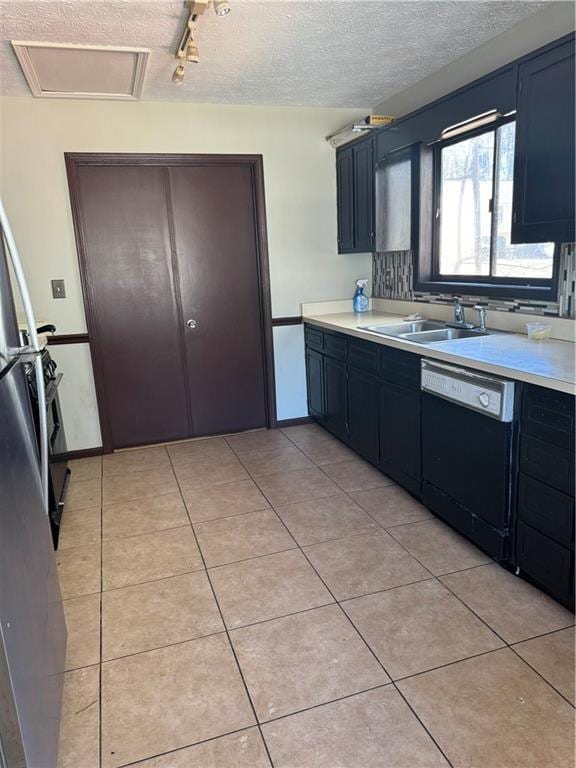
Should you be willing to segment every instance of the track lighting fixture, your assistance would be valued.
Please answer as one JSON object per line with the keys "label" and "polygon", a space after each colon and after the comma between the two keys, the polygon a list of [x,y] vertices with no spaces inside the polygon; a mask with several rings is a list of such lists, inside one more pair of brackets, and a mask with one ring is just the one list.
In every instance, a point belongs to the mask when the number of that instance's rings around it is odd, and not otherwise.
{"label": "track lighting fixture", "polygon": [[183,81],[184,81],[185,69],[183,64],[179,64],[174,71],[172,78],[172,82],[178,85],[182,85]]}
{"label": "track lighting fixture", "polygon": [[214,10],[217,16],[222,17],[227,16],[231,12],[231,8],[230,3],[226,0],[214,0],[213,4]]}
{"label": "track lighting fixture", "polygon": [[212,3],[217,16],[223,17],[229,14],[231,10],[230,3],[226,0],[190,0],[185,4],[189,9],[188,19],[178,47],[175,54],[178,64],[172,76],[172,80],[176,85],[181,85],[184,80],[186,63],[199,63],[199,52],[197,43],[195,37],[198,19],[204,12],[208,6]]}

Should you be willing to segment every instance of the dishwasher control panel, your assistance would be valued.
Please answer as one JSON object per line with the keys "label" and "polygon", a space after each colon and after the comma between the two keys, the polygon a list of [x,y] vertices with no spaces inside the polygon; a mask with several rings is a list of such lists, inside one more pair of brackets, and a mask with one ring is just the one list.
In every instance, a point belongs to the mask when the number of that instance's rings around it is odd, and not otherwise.
{"label": "dishwasher control panel", "polygon": [[513,417],[514,397],[514,382],[483,375],[468,370],[442,364],[427,360],[422,360],[421,389],[501,421],[511,421]]}

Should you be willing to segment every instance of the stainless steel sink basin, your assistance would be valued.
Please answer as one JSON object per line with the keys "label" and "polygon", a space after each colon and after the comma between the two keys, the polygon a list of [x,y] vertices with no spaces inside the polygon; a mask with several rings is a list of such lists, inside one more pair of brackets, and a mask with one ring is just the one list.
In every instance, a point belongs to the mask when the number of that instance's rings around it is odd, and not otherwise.
{"label": "stainless steel sink basin", "polygon": [[487,331],[450,328],[444,328],[440,330],[432,330],[428,331],[402,334],[401,338],[418,343],[425,344],[448,341],[459,339],[483,337],[489,335]]}
{"label": "stainless steel sink basin", "polygon": [[398,337],[403,337],[407,334],[439,330],[443,330],[445,327],[444,323],[438,321],[422,320],[388,325],[359,327],[360,330],[365,330],[385,336]]}
{"label": "stainless steel sink basin", "polygon": [[360,330],[365,330],[385,336],[397,338],[422,344],[428,344],[470,338],[476,338],[489,335],[489,332],[478,329],[471,329],[447,327],[443,322],[428,320],[423,320],[389,325],[359,327]]}

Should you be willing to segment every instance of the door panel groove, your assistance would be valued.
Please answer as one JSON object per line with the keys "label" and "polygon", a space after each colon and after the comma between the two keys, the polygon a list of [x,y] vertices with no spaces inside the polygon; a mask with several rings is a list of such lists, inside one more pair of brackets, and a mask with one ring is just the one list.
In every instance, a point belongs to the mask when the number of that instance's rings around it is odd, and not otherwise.
{"label": "door panel groove", "polygon": [[186,362],[185,320],[182,307],[182,299],[180,287],[180,280],[178,258],[173,209],[170,174],[170,167],[164,169],[165,175],[165,186],[167,205],[168,225],[170,236],[170,241],[172,268],[172,279],[173,289],[176,301],[178,320],[177,330],[181,352],[182,370],[187,395],[185,399],[189,437],[194,435],[194,425],[193,412],[190,401],[190,384]]}

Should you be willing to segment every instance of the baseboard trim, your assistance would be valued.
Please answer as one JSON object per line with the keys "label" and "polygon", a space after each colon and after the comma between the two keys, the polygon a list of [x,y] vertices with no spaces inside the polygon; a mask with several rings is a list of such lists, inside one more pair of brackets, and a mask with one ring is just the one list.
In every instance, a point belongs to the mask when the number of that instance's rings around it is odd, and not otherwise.
{"label": "baseboard trim", "polygon": [[64,334],[48,335],[46,338],[48,346],[74,344],[84,344],[89,343],[89,335],[86,333],[78,333],[74,334]]}
{"label": "baseboard trim", "polygon": [[303,417],[292,419],[277,420],[277,428],[284,428],[292,426],[296,426],[313,423],[313,420],[309,417]]}
{"label": "baseboard trim", "polygon": [[69,451],[63,454],[62,453],[62,458],[68,460],[78,459],[91,457],[103,455],[104,451],[102,447],[98,447],[73,451]]}
{"label": "baseboard trim", "polygon": [[302,324],[302,316],[301,315],[297,316],[289,316],[273,318],[272,321],[272,327],[293,326]]}

